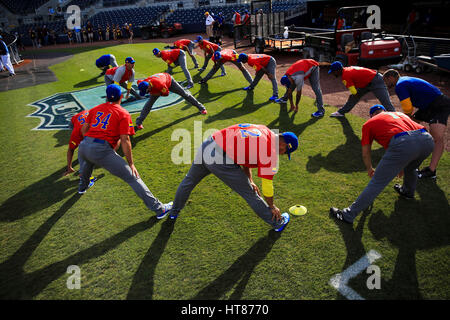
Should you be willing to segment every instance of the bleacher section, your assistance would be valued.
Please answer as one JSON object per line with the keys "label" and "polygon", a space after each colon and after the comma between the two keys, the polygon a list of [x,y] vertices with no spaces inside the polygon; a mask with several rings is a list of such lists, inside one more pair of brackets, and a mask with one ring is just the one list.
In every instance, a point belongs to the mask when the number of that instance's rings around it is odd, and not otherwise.
{"label": "bleacher section", "polygon": [[0,3],[4,6],[10,11],[15,14],[24,15],[31,13],[34,13],[36,9],[43,5],[45,3],[49,1],[50,0],[0,0]]}
{"label": "bleacher section", "polygon": [[82,10],[95,4],[99,2],[101,0],[74,0],[70,2],[66,5],[66,7],[71,5],[75,5],[79,6],[81,10]]}
{"label": "bleacher section", "polygon": [[138,1],[136,0],[103,0],[103,6],[106,7],[122,6],[127,5],[131,5],[136,3]]}

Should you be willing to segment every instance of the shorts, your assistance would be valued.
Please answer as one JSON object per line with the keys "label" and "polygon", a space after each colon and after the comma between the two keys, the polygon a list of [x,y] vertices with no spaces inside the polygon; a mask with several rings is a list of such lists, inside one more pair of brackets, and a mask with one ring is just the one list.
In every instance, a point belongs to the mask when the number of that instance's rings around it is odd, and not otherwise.
{"label": "shorts", "polygon": [[450,98],[444,95],[441,95],[434,100],[426,109],[420,109],[414,114],[414,118],[420,121],[424,121],[430,124],[440,123],[446,126],[447,124],[448,118],[450,114]]}

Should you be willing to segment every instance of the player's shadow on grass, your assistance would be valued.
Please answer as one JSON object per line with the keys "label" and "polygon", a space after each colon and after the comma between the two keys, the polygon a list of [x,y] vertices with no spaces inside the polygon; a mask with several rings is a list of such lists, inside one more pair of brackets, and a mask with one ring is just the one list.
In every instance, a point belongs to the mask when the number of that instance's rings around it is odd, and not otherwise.
{"label": "player's shadow on grass", "polygon": [[28,239],[11,258],[0,264],[0,299],[31,299],[35,297],[51,283],[66,274],[68,266],[73,265],[81,265],[99,257],[116,248],[129,239],[140,233],[153,227],[158,221],[154,215],[149,220],[137,223],[127,228],[111,237],[100,242],[86,249],[80,251],[63,260],[51,264],[33,272],[25,273],[23,269],[28,259],[40,243],[50,230],[71,206],[79,199],[79,195],[75,194]]}
{"label": "player's shadow on grass", "polygon": [[[346,137],[346,142],[340,145],[325,156],[320,153],[313,156],[309,156],[309,159],[306,165],[306,169],[311,173],[317,173],[322,168],[334,172],[349,173],[363,171],[367,170],[362,160],[361,141],[354,131],[348,120],[344,117],[336,119],[342,124],[344,134]],[[371,151],[372,161],[374,164],[378,163],[384,153],[383,148],[379,148]]]}
{"label": "player's shadow on grass", "polygon": [[154,276],[156,268],[160,258],[162,255],[169,239],[173,231],[175,221],[167,218],[167,219],[162,225],[160,231],[147,252],[138,269],[135,275],[127,296],[127,299],[143,300],[144,299],[149,300],[153,299],[154,287]]}
{"label": "player's shadow on grass", "polygon": [[54,147],[57,147],[66,146],[69,144],[69,140],[71,135],[71,130],[57,130],[53,136],[57,141]]}
{"label": "player's shadow on grass", "polygon": [[[270,123],[267,126],[270,128],[278,127],[280,131],[284,132],[286,131],[290,131],[294,133],[299,137],[307,127],[315,123],[320,119],[312,117],[307,121],[300,124],[295,124],[294,121],[296,114],[292,112],[290,114],[287,109],[287,104],[280,104],[280,108],[279,117],[275,119]],[[300,111],[301,113],[301,108]]]}
{"label": "player's shadow on grass", "polygon": [[208,87],[208,83],[204,84],[201,84],[200,90],[198,91],[196,95],[196,99],[200,101],[203,105],[204,104],[216,101],[222,98],[226,95],[237,91],[241,91],[242,89],[241,88],[237,88],[229,90],[222,90],[219,92],[212,93],[210,92]]}
{"label": "player's shadow on grass", "polygon": [[[62,176],[66,169],[64,166],[63,168],[56,171],[51,175],[36,182],[9,198],[0,206],[0,221],[15,221],[40,211],[58,202],[77,191],[78,186],[78,182],[74,181]],[[73,167],[77,164],[79,160],[73,161]],[[103,177],[103,174],[97,177],[99,179]]]}
{"label": "player's shadow on grass", "polygon": [[[141,141],[146,139],[169,128],[173,126],[186,120],[199,115],[199,114],[200,113],[196,112],[194,113],[186,116],[173,121],[161,127],[154,129],[154,130],[142,133],[138,133],[137,135],[133,136],[130,137],[133,149],[140,141]],[[146,131],[145,127],[143,130]]]}
{"label": "player's shadow on grass", "polygon": [[246,96],[242,102],[240,101],[233,105],[224,109],[218,113],[209,117],[203,122],[207,123],[211,123],[217,121],[239,117],[243,115],[247,115],[252,113],[256,111],[260,108],[267,105],[273,103],[270,101],[265,101],[261,103],[254,104],[254,90],[248,91]]}
{"label": "player's shadow on grass", "polygon": [[[82,81],[76,84],[74,84],[74,88],[82,88],[94,85],[97,85],[104,84],[103,77],[101,74],[98,75],[88,80]],[[99,77],[102,80],[98,81]]]}
{"label": "player's shadow on grass", "polygon": [[[387,282],[382,276],[381,290],[367,290],[367,298],[375,298],[381,294],[390,299],[422,299],[417,275],[416,260],[417,251],[431,250],[437,248],[441,248],[450,245],[450,207],[445,193],[432,180],[418,181],[417,192],[420,196],[420,200],[411,201],[400,198],[396,201],[393,212],[388,216],[380,211],[370,217],[368,225],[369,229],[377,240],[387,239],[394,247],[398,248],[398,253],[393,274]],[[441,265],[442,270],[433,269],[434,274],[441,276],[441,280],[433,279],[444,286],[448,278],[448,270],[447,265]],[[440,297],[445,299],[449,295]],[[439,293],[439,288],[434,289]]]}
{"label": "player's shadow on grass", "polygon": [[268,235],[258,240],[246,253],[241,256],[223,273],[216,279],[203,289],[194,297],[191,299],[197,299],[204,300],[211,299],[215,300],[223,298],[225,294],[233,288],[235,289],[228,299],[235,300],[241,300],[247,284],[255,268],[267,255],[271,250],[276,241],[280,238],[281,234],[270,230]]}

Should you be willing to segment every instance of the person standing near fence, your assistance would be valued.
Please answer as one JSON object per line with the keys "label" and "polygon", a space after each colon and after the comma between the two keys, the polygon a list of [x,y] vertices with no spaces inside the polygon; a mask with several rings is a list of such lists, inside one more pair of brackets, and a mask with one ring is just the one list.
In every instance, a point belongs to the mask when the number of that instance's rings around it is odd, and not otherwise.
{"label": "person standing near fence", "polygon": [[10,57],[9,50],[6,44],[3,40],[2,36],[0,34],[0,56],[2,63],[7,70],[9,71],[9,75],[10,77],[15,76],[15,72],[11,62]]}
{"label": "person standing near fence", "polygon": [[205,12],[205,18],[206,32],[208,36],[209,40],[210,40],[213,35],[213,28],[214,18],[208,13],[210,12]]}
{"label": "person standing near fence", "polygon": [[237,10],[236,9],[232,18],[233,26],[233,30],[234,38],[237,40],[239,40],[240,35],[241,21],[241,16]]}

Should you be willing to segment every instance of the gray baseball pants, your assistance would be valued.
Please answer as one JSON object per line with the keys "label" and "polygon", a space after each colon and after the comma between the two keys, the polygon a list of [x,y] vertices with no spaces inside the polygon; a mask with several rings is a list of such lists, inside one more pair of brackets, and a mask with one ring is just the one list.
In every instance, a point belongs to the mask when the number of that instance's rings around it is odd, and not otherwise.
{"label": "gray baseball pants", "polygon": [[[201,69],[205,70],[207,66],[209,61],[212,57],[214,53],[210,54],[209,54],[205,56],[204,64],[203,65]],[[222,73],[226,73],[224,68],[222,64],[220,67],[220,68],[222,72]],[[217,51],[221,51],[222,50],[220,46],[219,46]]]}
{"label": "gray baseball pants", "polygon": [[194,67],[197,68],[198,68],[198,63],[194,55],[193,56],[193,52],[195,45],[196,44],[192,42],[187,45],[187,48],[188,52],[189,50],[190,56],[194,64]]}
{"label": "gray baseball pants", "polygon": [[[111,79],[106,75],[105,74],[104,78],[106,86],[111,85],[109,84],[114,84],[114,81]],[[130,93],[138,99],[142,99],[142,97],[132,88],[131,87]],[[128,90],[127,85],[126,87],[125,83],[120,83],[119,85],[123,88],[127,90]]]}
{"label": "gray baseball pants", "polygon": [[247,176],[241,168],[225,155],[222,149],[216,143],[212,137],[204,141],[198,150],[193,163],[189,171],[177,189],[171,214],[176,215],[183,209],[192,191],[201,180],[211,173],[217,177],[229,187],[243,198],[260,218],[267,223],[274,229],[278,228],[282,225],[282,221],[272,221],[272,214],[270,209],[266,202],[254,191]]}
{"label": "gray baseball pants", "polygon": [[373,92],[376,97],[385,108],[389,111],[395,112],[395,109],[392,104],[390,98],[389,93],[384,82],[381,74],[377,73],[374,78],[367,87],[357,89],[357,94],[355,95],[351,94],[346,103],[342,108],[337,111],[342,114],[349,112],[359,101],[363,96],[369,92]]}
{"label": "gray baseball pants", "polygon": [[[276,62],[274,58],[272,57],[266,67],[268,71],[273,77],[273,79],[271,79],[273,91],[273,96],[278,96],[278,87],[276,77]],[[258,71],[257,71],[253,80],[250,85],[251,88],[255,88],[258,83],[265,73],[261,70],[260,70]]]}
{"label": "gray baseball pants", "polygon": [[90,178],[95,164],[104,168],[112,174],[120,178],[129,184],[134,191],[144,202],[147,208],[158,214],[162,213],[163,209],[162,203],[153,195],[141,178],[137,179],[132,173],[131,169],[125,160],[116,153],[107,141],[93,138],[91,137],[84,137],[83,141],[80,144],[78,154],[80,169],[80,176],[79,191],[85,190],[88,186]]}
{"label": "gray baseball pants", "polygon": [[[176,66],[180,66],[183,71],[188,82],[188,85],[193,85],[193,81],[189,71],[187,68],[186,60],[186,56],[185,52],[181,50],[180,53],[180,54],[177,60],[174,64],[175,64],[175,68]],[[167,73],[172,74],[172,71],[174,67],[171,67],[169,64],[168,66]]]}
{"label": "gray baseball pants", "polygon": [[417,131],[409,131],[408,134],[398,137],[392,137],[388,147],[376,169],[374,174],[369,183],[357,199],[350,207],[343,210],[343,216],[346,221],[352,222],[360,212],[366,209],[392,180],[404,169],[403,185],[403,189],[406,194],[413,196],[415,192],[417,181],[417,174],[416,170],[425,159],[432,153],[434,146],[434,142],[432,136],[427,132]]}
{"label": "gray baseball pants", "polygon": [[[206,109],[198,100],[196,100],[189,91],[184,89],[176,80],[172,78],[172,82],[169,91],[177,94],[184,98],[187,101],[199,109],[200,112]],[[151,111],[153,105],[157,100],[160,97],[158,96],[151,95],[141,111],[140,115],[136,120],[136,125],[141,125]]]}
{"label": "gray baseball pants", "polygon": [[[252,78],[249,72],[244,66],[242,62],[232,61],[230,62],[237,66],[244,76],[247,81],[248,81],[250,85],[252,82]],[[223,67],[224,63],[222,62],[217,62],[210,71],[203,79],[204,81],[208,81],[218,70],[219,68],[223,69],[222,71],[224,74]]]}

